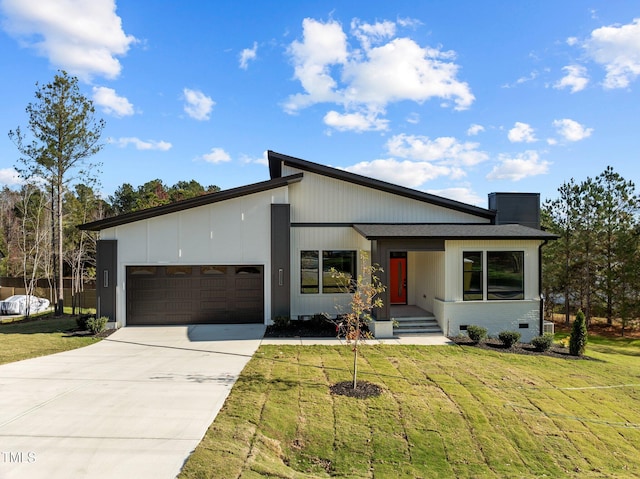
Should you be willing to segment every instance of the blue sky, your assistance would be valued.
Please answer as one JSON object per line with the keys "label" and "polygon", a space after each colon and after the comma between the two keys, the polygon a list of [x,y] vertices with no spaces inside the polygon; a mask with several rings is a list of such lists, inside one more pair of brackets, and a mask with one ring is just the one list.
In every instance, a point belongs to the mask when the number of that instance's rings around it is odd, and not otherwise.
{"label": "blue sky", "polygon": [[107,124],[103,136],[105,147],[94,159],[103,163],[100,177],[104,196],[125,182],[138,185],[158,177],[168,184],[193,179],[225,189],[268,179],[265,155],[268,149],[485,207],[487,194],[494,191],[540,192],[543,199],[555,197],[559,186],[572,177],[579,181],[597,175],[610,165],[627,180],[638,181],[640,142],[640,5],[637,0],[434,1],[228,1],[202,2],[154,0],[0,0],[1,31],[0,36],[0,185],[16,186],[17,150],[6,133],[29,122],[24,107],[34,99],[35,83],[49,83],[59,68],[79,77],[83,94],[92,99]]}

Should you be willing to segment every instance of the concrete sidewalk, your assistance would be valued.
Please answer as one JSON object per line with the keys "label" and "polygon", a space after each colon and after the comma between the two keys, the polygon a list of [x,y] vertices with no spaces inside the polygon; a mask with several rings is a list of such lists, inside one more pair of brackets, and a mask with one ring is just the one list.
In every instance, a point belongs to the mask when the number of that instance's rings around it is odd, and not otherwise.
{"label": "concrete sidewalk", "polygon": [[0,366],[0,479],[122,478],[151,479],[174,478],[191,452],[199,443],[224,402],[236,379],[259,345],[264,332],[264,325],[205,325],[184,327],[130,327],[122,329],[97,344],[75,350]]}

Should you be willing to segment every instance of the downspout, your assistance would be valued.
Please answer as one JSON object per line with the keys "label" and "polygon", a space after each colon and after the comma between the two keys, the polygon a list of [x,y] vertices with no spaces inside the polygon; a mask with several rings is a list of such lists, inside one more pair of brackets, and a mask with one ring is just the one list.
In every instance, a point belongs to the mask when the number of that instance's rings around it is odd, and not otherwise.
{"label": "downspout", "polygon": [[548,240],[544,240],[539,246],[538,250],[539,284],[539,298],[540,302],[539,309],[539,334],[542,335],[544,331],[544,300],[542,292],[542,249],[548,242]]}

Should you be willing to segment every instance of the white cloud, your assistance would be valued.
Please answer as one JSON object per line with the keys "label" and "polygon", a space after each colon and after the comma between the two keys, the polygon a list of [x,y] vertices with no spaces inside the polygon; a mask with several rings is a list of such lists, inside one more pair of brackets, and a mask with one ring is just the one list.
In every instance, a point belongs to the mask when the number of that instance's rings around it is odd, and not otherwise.
{"label": "white cloud", "polygon": [[22,180],[19,175],[17,171],[13,168],[2,168],[0,171],[0,184],[4,185],[9,186],[17,185],[22,183]]}
{"label": "white cloud", "polygon": [[435,165],[429,162],[423,161],[416,162],[407,160],[401,161],[394,159],[380,159],[376,160],[361,162],[344,169],[348,171],[366,176],[380,179],[392,183],[412,188],[416,188],[426,182],[442,176],[446,176],[451,173],[451,169],[445,166]]}
{"label": "white cloud", "polygon": [[516,122],[513,127],[508,133],[508,140],[514,143],[523,142],[529,143],[537,141],[535,137],[534,130],[530,125],[522,122]]}
{"label": "white cloud", "polygon": [[151,140],[142,140],[138,138],[134,137],[123,137],[110,141],[113,143],[122,148],[126,147],[131,144],[138,150],[152,150],[167,151],[172,148],[172,144],[168,142],[160,140],[161,141]]}
{"label": "white cloud", "polygon": [[513,158],[507,155],[499,155],[500,164],[495,166],[491,172],[487,175],[487,179],[492,180],[505,180],[518,181],[531,176],[547,174],[550,162],[541,159],[536,151],[530,150],[520,154]]}
{"label": "white cloud", "polygon": [[554,88],[558,89],[571,88],[571,93],[575,93],[584,89],[588,83],[589,79],[586,73],[586,67],[579,65],[571,65],[563,67],[563,69],[561,69],[567,73],[564,77],[554,84]]}
{"label": "white cloud", "polygon": [[427,190],[428,193],[448,198],[468,204],[479,206],[486,207],[487,199],[479,196],[469,188],[465,187],[451,187],[453,188],[439,189],[431,189]]}
{"label": "white cloud", "polygon": [[210,163],[215,164],[227,162],[231,161],[231,157],[224,149],[215,147],[210,150],[210,152],[203,155],[198,158]]}
{"label": "white cloud", "polygon": [[389,153],[394,156],[420,161],[445,161],[451,165],[461,166],[472,166],[482,162],[488,159],[488,155],[484,152],[478,150],[478,143],[468,142],[461,143],[456,139],[452,137],[439,137],[433,140],[425,136],[400,134],[394,136],[387,141],[386,147]]}
{"label": "white cloud", "polygon": [[215,103],[211,98],[200,91],[187,88],[184,88],[183,93],[185,101],[184,110],[191,118],[202,121],[203,120],[209,120],[211,112]]}
{"label": "white cloud", "polygon": [[565,140],[574,142],[582,140],[590,136],[593,131],[593,128],[586,128],[578,122],[570,119],[563,119],[559,120],[554,120],[553,124],[557,129],[558,132]]}
{"label": "white cloud", "polygon": [[268,166],[268,152],[265,150],[262,155],[263,156],[257,157],[252,157],[248,155],[241,155],[240,160],[242,163],[247,164],[257,164],[265,166]]}
{"label": "white cloud", "polygon": [[361,113],[349,113],[341,114],[332,110],[327,113],[324,118],[324,123],[333,128],[340,131],[354,131],[358,132],[369,131],[383,131],[388,129],[389,120],[377,118],[377,115],[369,112],[365,114]]}
{"label": "white cloud", "polygon": [[374,24],[363,23],[358,19],[356,18],[351,21],[351,30],[354,37],[358,39],[365,50],[368,50],[372,44],[380,44],[385,40],[394,36],[396,32],[396,27],[395,23],[388,21],[378,22]]}
{"label": "white cloud", "polygon": [[258,46],[255,41],[252,48],[246,48],[241,51],[239,61],[239,65],[241,69],[247,69],[249,61],[255,60],[257,56],[257,50]]}
{"label": "white cloud", "polygon": [[640,75],[640,18],[636,18],[629,24],[618,26],[605,26],[592,31],[590,37],[583,45],[588,55],[596,62],[604,66],[606,73],[605,79],[603,84],[606,89],[625,88]]}
{"label": "white cloud", "polygon": [[467,131],[467,135],[470,136],[475,136],[481,132],[485,131],[485,130],[484,126],[477,124],[472,124]]}
{"label": "white cloud", "polygon": [[422,47],[410,38],[396,36],[396,24],[389,21],[367,24],[355,18],[351,25],[351,40],[356,40],[361,48],[354,48],[340,24],[332,19],[324,23],[307,17],[303,22],[303,38],[292,42],[288,49],[294,68],[294,78],[300,82],[303,92],[289,96],[284,106],[285,112],[295,113],[311,105],[322,103],[332,103],[343,106],[346,114],[367,112],[364,116],[383,113],[389,103],[409,100],[420,103],[436,97],[452,104],[456,110],[463,110],[469,107],[475,99],[468,84],[457,79],[459,67],[453,61],[455,53],[438,48]]}
{"label": "white cloud", "polygon": [[573,46],[579,43],[578,38],[576,37],[568,37],[566,41],[567,45],[572,46]]}
{"label": "white cloud", "polygon": [[106,113],[119,117],[130,116],[134,114],[134,110],[133,105],[129,102],[127,98],[117,95],[116,91],[113,89],[105,87],[93,87],[93,100],[96,105],[101,106]]}
{"label": "white cloud", "polygon": [[418,124],[420,121],[420,115],[417,113],[413,112],[411,113],[410,113],[406,119],[407,122],[411,124]]}
{"label": "white cloud", "polygon": [[125,55],[130,47],[137,40],[132,35],[128,35],[123,31],[121,19],[116,13],[115,0],[61,0],[57,1],[27,0],[3,0],[0,5],[5,17],[3,29],[27,47],[35,50],[38,54],[47,58],[51,64],[87,81],[96,75],[114,79],[119,76],[122,67],[117,57]]}
{"label": "white cloud", "polygon": [[505,89],[513,88],[517,86],[534,80],[539,76],[538,72],[534,70],[528,76],[524,76],[519,78],[514,82],[509,84],[509,83],[502,85],[502,88],[507,88]]}

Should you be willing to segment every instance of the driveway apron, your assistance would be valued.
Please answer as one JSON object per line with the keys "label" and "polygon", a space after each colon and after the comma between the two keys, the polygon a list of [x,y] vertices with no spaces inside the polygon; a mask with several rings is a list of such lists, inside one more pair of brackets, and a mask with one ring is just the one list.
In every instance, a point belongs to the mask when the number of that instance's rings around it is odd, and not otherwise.
{"label": "driveway apron", "polygon": [[223,404],[236,379],[259,345],[264,332],[264,325],[198,325],[166,327],[131,327],[123,328],[97,344],[75,350],[0,366],[0,479],[113,478],[175,478],[189,455],[198,444]]}

